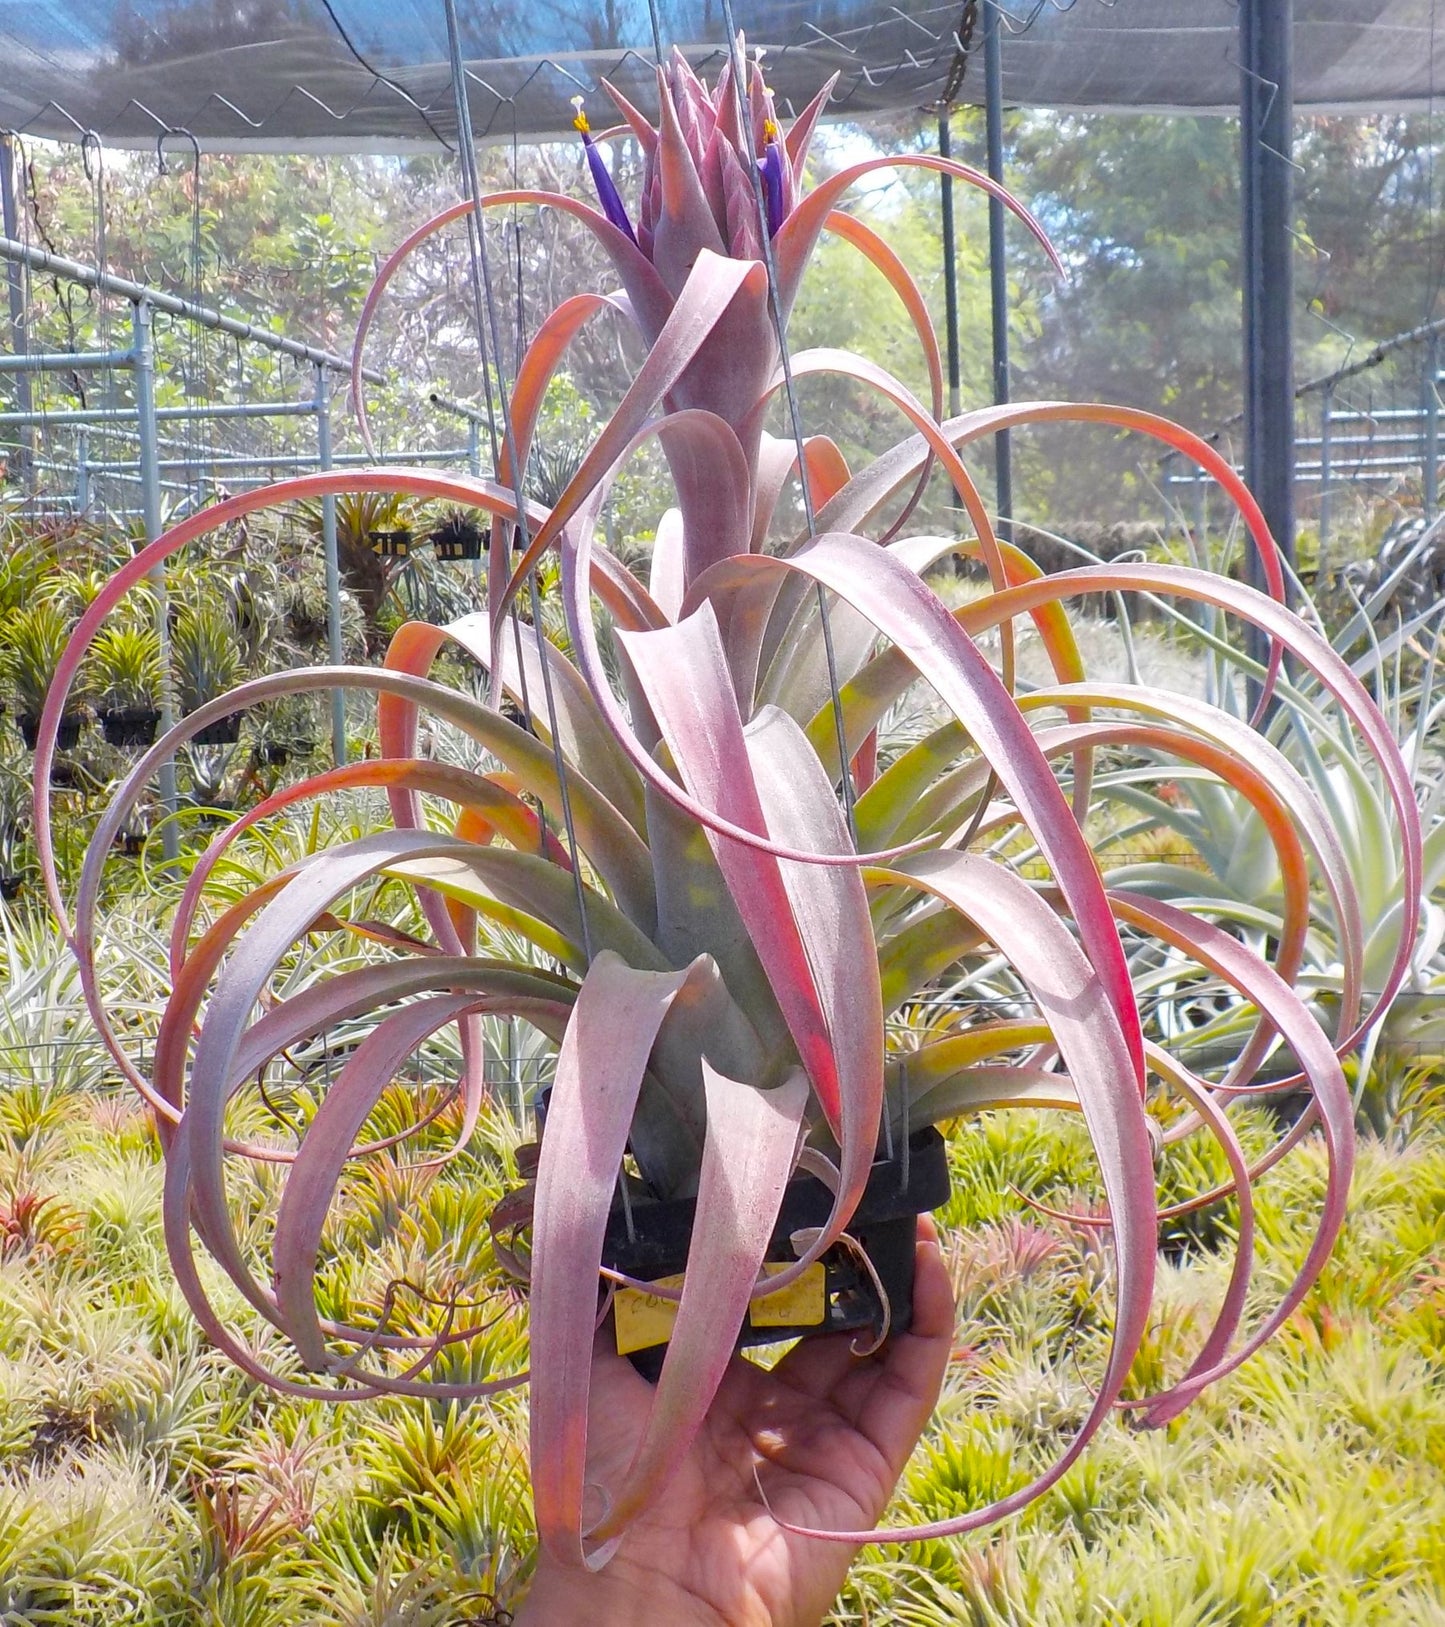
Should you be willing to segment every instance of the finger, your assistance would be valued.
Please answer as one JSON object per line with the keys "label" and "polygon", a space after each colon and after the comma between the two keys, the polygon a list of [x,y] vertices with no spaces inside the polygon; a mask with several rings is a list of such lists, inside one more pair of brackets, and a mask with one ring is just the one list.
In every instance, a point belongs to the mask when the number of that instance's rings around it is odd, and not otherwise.
{"label": "finger", "polygon": [[[939,1253],[937,1231],[931,1216],[924,1214],[918,1220],[911,1334],[895,1335],[878,1359],[861,1365],[853,1348],[859,1335],[850,1333],[803,1339],[774,1366],[774,1376],[794,1390],[820,1400],[826,1397],[837,1404],[845,1416],[855,1416],[865,1391],[872,1388],[881,1371],[887,1373],[887,1357],[902,1341],[914,1336],[930,1339],[941,1336],[951,1349],[954,1313],[951,1285]],[[846,1396],[837,1393],[843,1385],[860,1393]]]}
{"label": "finger", "polygon": [[911,1336],[932,1341],[941,1340],[950,1347],[955,1327],[956,1308],[951,1279],[943,1257],[937,1226],[933,1216],[925,1213],[919,1217],[915,1262],[915,1276]]}
{"label": "finger", "polygon": [[900,1472],[937,1404],[952,1345],[955,1314],[952,1286],[931,1218],[923,1217],[916,1246],[912,1325],[909,1331],[892,1340],[877,1360],[872,1384],[857,1415],[856,1426],[896,1472]]}

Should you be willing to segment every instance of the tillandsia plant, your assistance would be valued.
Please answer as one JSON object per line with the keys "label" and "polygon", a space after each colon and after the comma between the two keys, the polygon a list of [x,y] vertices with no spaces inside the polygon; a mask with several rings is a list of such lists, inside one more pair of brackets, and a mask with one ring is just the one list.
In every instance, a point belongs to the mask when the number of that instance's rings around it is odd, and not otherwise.
{"label": "tillandsia plant", "polygon": [[[1111,1344],[1086,1421],[1051,1468],[998,1502],[896,1538],[965,1532],[1016,1511],[1057,1481],[1118,1403],[1149,1321],[1156,1250],[1155,1156],[1163,1132],[1218,1140],[1238,1208],[1237,1254],[1221,1307],[1194,1361],[1164,1391],[1127,1404],[1160,1425],[1259,1346],[1298,1306],[1340,1231],[1352,1165],[1351,1107],[1340,1064],[1405,976],[1419,900],[1422,846],[1410,780],[1390,729],[1347,664],[1285,605],[1280,561],[1258,508],[1229,465],[1193,434],[1139,410],[1049,403],[988,407],[943,422],[940,355],[920,292],[883,239],[836,206],[853,181],[888,163],[930,167],[1004,196],[966,166],[922,155],[865,161],[805,189],[806,152],[827,91],[785,132],[741,43],[710,93],[679,56],[660,70],[658,124],[613,96],[647,166],[640,201],[627,207],[584,120],[579,123],[602,208],[546,193],[507,190],[447,211],[393,254],[367,303],[355,356],[386,283],[418,241],[469,209],[543,204],[577,218],[602,248],[623,291],[569,297],[539,325],[507,398],[507,442],[491,480],[395,467],[293,478],[182,521],[120,571],[76,629],[47,706],[36,777],[41,862],[80,965],[94,1021],[164,1126],[167,1241],[183,1292],[212,1339],[248,1371],[287,1392],[357,1399],[385,1392],[472,1397],[531,1382],[531,1471],[541,1540],[563,1563],[597,1563],[663,1488],[702,1422],[752,1304],[796,1282],[847,1241],[880,1147],[985,1108],[1042,1107],[1080,1113],[1096,1148],[1118,1292]],[[347,490],[461,503],[520,545],[489,550],[486,612],[397,630],[382,665],[271,673],[198,708],[137,762],[97,828],[69,914],[52,853],[46,775],[67,693],[87,644],[133,584],[190,540],[255,509]],[[464,1349],[489,1323],[470,1296],[397,1282],[378,1303],[317,1286],[331,1205],[368,1153],[395,1159],[408,1138],[375,1111],[409,1059],[444,1029],[459,1039],[460,1148],[483,1111],[488,1023],[517,1018],[556,1051],[535,1176],[494,1215],[497,1253],[529,1276],[531,1375],[469,1369]],[[172,991],[147,1074],[135,1067],[99,998],[93,942],[101,870],[117,828],[163,758],[232,709],[328,685],[377,695],[380,755],[276,791],[196,854],[173,921]],[[1269,592],[1176,566],[1121,563],[1046,575],[998,535],[964,457],[996,432],[1072,420],[1148,435],[1196,461],[1233,498],[1259,554]],[[1366,999],[1360,903],[1339,836],[1319,795],[1256,726],[1200,699],[1089,679],[1071,629],[1070,602],[1108,591],[1162,594],[1266,635],[1268,660],[1230,655],[1269,709],[1287,653],[1379,789],[1401,875],[1399,942]],[[783,336],[809,254],[824,231],[841,235],[885,275],[914,320],[933,389],[927,404],[874,364],[835,350],[791,355],[789,376],[840,373],[875,388],[912,425],[910,437],[856,472],[827,436],[775,439],[765,421],[788,391]],[[1100,761],[1208,778],[1255,809],[1278,858],[1280,901],[1270,924],[1105,883],[1091,843],[1120,829]],[[617,1272],[603,1257],[615,1205],[691,1199],[694,1220],[674,1317],[649,1423],[628,1474],[599,1502],[584,1496],[592,1337]],[[1246,1319],[1254,1241],[1251,1177],[1227,1108],[1267,1059],[1284,1049],[1326,1146],[1330,1176],[1317,1231],[1287,1293]],[[549,507],[521,495],[544,391],[583,323],[606,311],[632,323],[648,348],[629,390]],[[207,912],[207,890],[231,843],[284,807],[361,788],[386,790],[391,824],[305,856]],[[371,1026],[289,1141],[246,1141],[241,1122],[273,1058],[370,1013]],[[378,959],[299,989],[285,981],[292,948],[379,876],[415,890],[418,933],[358,920]],[[669,462],[677,504],[660,517],[647,585],[594,540],[609,485],[634,449],[656,438]],[[1203,1072],[1182,1061],[1168,1025],[1141,1014],[1136,975],[1157,992],[1165,966],[1176,990],[1204,983],[1236,1013],[1233,1050]],[[227,1166],[250,1157],[286,1174],[263,1268],[225,1201]],[[1334,1032],[1326,1033],[1295,984],[1314,924],[1329,920],[1345,970]],[[260,1320],[289,1339],[295,1362],[267,1361],[220,1312],[193,1252],[197,1236]],[[901,534],[932,470],[944,472],[973,528],[966,539]],[[890,709],[918,684],[936,693],[938,725],[906,750],[879,750]],[[779,1208],[795,1171],[825,1188],[824,1216],[775,1257]],[[950,611],[923,575],[953,553],[982,565],[991,590]],[[418,755],[421,713],[459,728],[479,748],[472,768]],[[533,571],[556,552],[570,657],[544,636]],[[1054,678],[1031,692],[1015,684],[1014,629],[1022,617],[1038,632]],[[486,701],[427,676],[451,646],[490,674]],[[889,1018],[925,999],[945,979],[965,997],[889,1038]],[[808,523],[780,499],[798,481]]]}
{"label": "tillandsia plant", "polygon": [[100,632],[91,650],[98,711],[104,736],[113,746],[148,745],[155,737],[166,673],[160,638],[154,625],[120,621]]}
{"label": "tillandsia plant", "polygon": [[[53,687],[62,657],[71,634],[71,624],[62,606],[53,599],[37,597],[6,619],[0,651],[0,667],[7,682],[19,725],[28,747],[35,747],[39,720]],[[67,746],[74,746],[83,720],[81,709],[90,696],[91,674],[86,670],[68,692],[71,705],[64,732]]]}

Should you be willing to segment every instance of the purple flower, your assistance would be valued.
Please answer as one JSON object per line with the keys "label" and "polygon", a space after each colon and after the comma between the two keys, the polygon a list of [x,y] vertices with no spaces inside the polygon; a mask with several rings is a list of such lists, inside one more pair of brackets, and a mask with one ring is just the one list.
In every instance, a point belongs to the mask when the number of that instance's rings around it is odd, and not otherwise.
{"label": "purple flower", "polygon": [[604,212],[609,222],[636,244],[637,238],[627,214],[623,201],[609,170],[590,133],[590,125],[579,97],[572,99],[575,111],[574,126],[581,136],[588,165]]}
{"label": "purple flower", "polygon": [[779,141],[779,132],[776,124],[770,117],[764,124],[765,138],[764,152],[758,166],[765,197],[769,239],[775,236],[782,224],[786,213],[784,176],[785,161]]}

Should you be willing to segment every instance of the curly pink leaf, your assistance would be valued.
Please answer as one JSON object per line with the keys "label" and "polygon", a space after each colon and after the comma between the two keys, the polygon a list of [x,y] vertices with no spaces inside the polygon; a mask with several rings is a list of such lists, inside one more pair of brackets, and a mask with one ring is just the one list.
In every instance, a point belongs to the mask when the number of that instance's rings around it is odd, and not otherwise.
{"label": "curly pink leaf", "polygon": [[638,972],[606,952],[589,969],[560,1048],[537,1175],[532,1246],[531,1334],[533,1349],[545,1354],[532,1383],[531,1462],[537,1524],[540,1541],[560,1563],[574,1566],[583,1560],[581,1537],[592,1356],[600,1262],[606,1225],[644,1072],[658,1030],[689,973]]}

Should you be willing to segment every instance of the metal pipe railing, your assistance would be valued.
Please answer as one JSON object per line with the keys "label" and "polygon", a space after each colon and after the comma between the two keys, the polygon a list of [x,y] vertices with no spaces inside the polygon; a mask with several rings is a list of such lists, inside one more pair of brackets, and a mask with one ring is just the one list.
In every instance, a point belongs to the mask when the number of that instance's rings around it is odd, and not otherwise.
{"label": "metal pipe railing", "polygon": [[[144,302],[154,310],[185,319],[207,329],[249,342],[274,353],[350,376],[350,363],[333,353],[274,332],[187,299],[69,259],[9,237],[0,237],[0,259],[23,265],[44,275],[59,277],[83,287],[137,303]],[[362,375],[371,383],[384,383],[382,374],[368,368]],[[57,367],[76,366],[75,360],[66,357],[52,364]]]}
{"label": "metal pipe railing", "polygon": [[[114,408],[75,408],[52,412],[34,409],[22,388],[22,410],[0,412],[0,426],[20,429],[73,428],[77,430],[76,512],[86,512],[92,479],[106,478],[138,485],[145,537],[152,542],[162,534],[162,494],[166,472],[221,469],[248,485],[247,475],[271,474],[278,466],[326,469],[376,461],[360,455],[333,456],[330,419],[332,375],[352,376],[349,360],[177,296],[25,244],[8,235],[0,238],[0,258],[18,266],[130,301],[133,339],[129,348],[99,352],[19,353],[0,357],[0,377],[13,374],[19,386],[36,373],[127,368],[133,381],[134,403]],[[311,401],[158,407],[155,398],[154,314],[156,310],[309,365],[315,375]],[[198,457],[163,458],[162,423],[277,419],[308,416],[316,420],[315,454],[219,455],[209,448]],[[335,498],[323,499],[322,543],[325,554],[329,648],[332,664],[340,664],[342,653],[341,597]],[[468,447],[409,454],[408,462],[424,463],[465,461],[473,473],[479,472],[479,425],[488,421],[477,409],[433,392],[432,404],[468,423]],[[158,564],[150,573],[163,666],[170,671],[165,565]],[[137,458],[90,460],[89,433],[134,437]],[[332,750],[338,765],[346,759],[344,695],[338,690],[332,696]],[[169,816],[178,806],[174,759],[159,767],[160,800]],[[163,840],[166,860],[178,857],[178,832],[174,818],[166,818]],[[161,728],[168,729],[175,718],[174,698],[168,681],[161,699]],[[376,369],[363,369],[361,376],[371,384],[385,381]]]}
{"label": "metal pipe railing", "polygon": [[[26,411],[0,411],[0,426],[72,427],[81,426],[107,426],[122,432],[137,417],[137,410],[132,404],[115,407],[49,411],[43,408]],[[205,421],[231,419],[313,416],[317,410],[314,401],[274,403],[228,403],[189,407],[159,407],[155,414],[157,422]],[[131,352],[118,352],[122,359],[113,365],[130,366]],[[9,358],[0,357],[0,369]]]}

